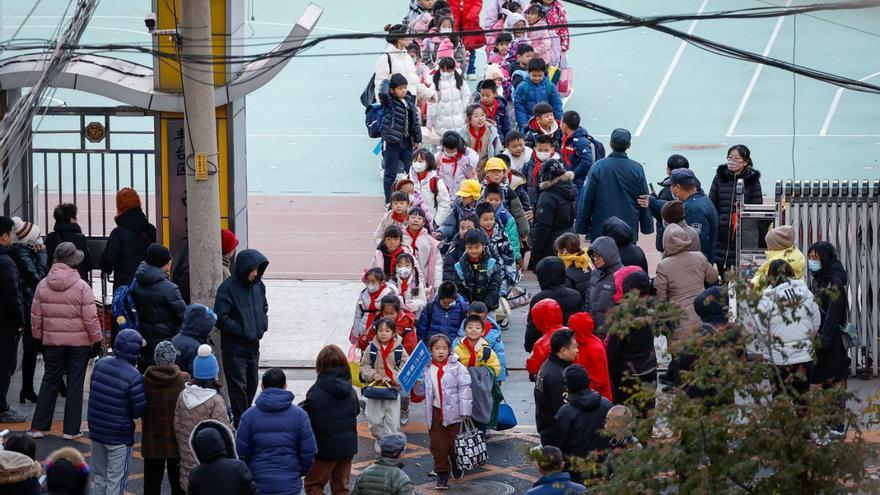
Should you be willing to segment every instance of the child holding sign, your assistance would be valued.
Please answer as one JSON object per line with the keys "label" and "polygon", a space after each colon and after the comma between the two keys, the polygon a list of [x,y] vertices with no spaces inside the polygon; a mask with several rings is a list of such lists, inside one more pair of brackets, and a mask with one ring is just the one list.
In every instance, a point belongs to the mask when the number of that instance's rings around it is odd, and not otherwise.
{"label": "child holding sign", "polygon": [[[362,379],[365,384],[390,387],[399,391],[400,387],[396,380],[396,375],[409,357],[403,346],[401,337],[397,335],[394,320],[386,317],[382,317],[377,320],[375,327],[375,337],[363,354],[361,360],[360,367]],[[398,433],[400,429],[400,393],[393,399],[375,399],[367,397],[365,411],[369,424],[370,431],[376,439],[375,446],[376,452],[379,453],[379,439],[386,435]]]}

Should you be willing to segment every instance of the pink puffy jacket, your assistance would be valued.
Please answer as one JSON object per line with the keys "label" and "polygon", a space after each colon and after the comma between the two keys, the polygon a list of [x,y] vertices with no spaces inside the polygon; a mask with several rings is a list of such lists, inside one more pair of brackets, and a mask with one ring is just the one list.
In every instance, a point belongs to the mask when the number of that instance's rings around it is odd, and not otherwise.
{"label": "pink puffy jacket", "polygon": [[47,276],[37,286],[31,310],[33,336],[47,346],[73,346],[80,347],[89,346],[102,340],[102,336],[96,309],[95,299],[91,287],[81,279],[78,270],[62,263],[54,263]]}

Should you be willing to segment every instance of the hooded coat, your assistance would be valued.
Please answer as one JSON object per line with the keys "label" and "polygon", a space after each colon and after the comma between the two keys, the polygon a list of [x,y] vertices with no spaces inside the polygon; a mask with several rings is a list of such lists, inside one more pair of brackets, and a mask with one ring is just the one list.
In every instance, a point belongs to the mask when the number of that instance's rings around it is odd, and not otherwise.
{"label": "hooded coat", "polygon": [[124,330],[119,333],[113,347],[113,356],[100,359],[95,365],[91,377],[89,399],[87,413],[89,436],[91,440],[108,445],[133,445],[134,441],[135,419],[143,416],[147,409],[147,399],[144,389],[144,379],[134,366],[138,361],[142,344],[142,338],[137,332]]}
{"label": "hooded coat", "polygon": [[101,341],[102,335],[95,304],[95,297],[90,286],[81,279],[77,270],[63,263],[56,263],[37,287],[30,308],[31,330],[34,338],[41,341],[45,346],[62,346],[85,347]]}
{"label": "hooded coat", "polygon": [[136,283],[133,288],[132,295],[139,318],[139,331],[147,343],[142,350],[141,363],[147,366],[154,364],[153,353],[157,344],[164,340],[171,340],[177,333],[185,311],[187,307],[178,288],[168,277],[164,270],[142,261],[135,275]]}
{"label": "hooded coat", "polygon": [[164,366],[150,366],[144,374],[144,387],[148,406],[142,422],[142,431],[141,452],[143,457],[149,459],[167,459],[180,457],[174,433],[174,413],[178,397],[189,379],[189,375],[183,372],[174,364]]}
{"label": "hooded coat", "polygon": [[[200,463],[191,443],[191,439],[198,425],[205,421],[212,421],[223,426],[229,430],[231,435],[232,427],[223,397],[214,388],[203,388],[193,384],[187,384],[179,395],[176,403],[174,415],[174,433],[181,459],[180,466],[180,477],[181,487],[186,491],[190,471]],[[234,450],[234,440],[230,441]]]}
{"label": "hooded coat", "polygon": [[577,222],[576,229],[577,233],[588,235],[592,241],[597,239],[601,234],[604,221],[611,216],[616,216],[625,222],[635,234],[640,229],[643,234],[653,233],[653,224],[648,210],[639,206],[637,202],[638,197],[649,194],[643,166],[639,163],[628,158],[626,153],[613,151],[605,158],[595,162],[588,173],[578,205]]}
{"label": "hooded coat", "polygon": [[584,302],[579,293],[575,290],[565,286],[565,266],[561,259],[555,256],[551,256],[541,261],[535,270],[541,291],[534,295],[530,302],[524,343],[524,347],[527,352],[531,352],[536,341],[543,335],[532,320],[532,309],[540,301],[546,299],[553,299],[560,305],[562,312],[562,325],[566,324],[570,315],[582,310]]}
{"label": "hooded coat", "polygon": [[411,479],[402,469],[404,465],[401,459],[381,456],[375,463],[368,466],[356,480],[351,491],[351,495],[411,495],[415,493]]}
{"label": "hooded coat", "polygon": [[135,207],[124,212],[115,218],[117,227],[111,232],[101,258],[101,271],[107,274],[114,274],[113,287],[114,292],[120,286],[130,284],[134,277],[137,269],[146,256],[146,251],[150,244],[156,242],[156,229],[147,219],[141,207]]}
{"label": "hooded coat", "polygon": [[258,488],[246,464],[237,458],[235,443],[231,429],[228,425],[212,420],[206,420],[196,425],[188,442],[196,464],[186,478],[181,478],[181,483],[189,495],[257,495]]}
{"label": "hooded coat", "polygon": [[[214,308],[217,318],[217,327],[221,332],[223,343],[223,352],[235,355],[248,355],[259,350],[259,341],[268,329],[268,305],[265,286],[262,278],[269,263],[266,257],[256,250],[246,249],[237,254],[234,265],[234,275],[223,281],[217,292]],[[248,275],[253,269],[257,269],[257,277],[252,283],[248,279]]]}
{"label": "hooded coat", "polygon": [[24,316],[28,316],[28,310],[31,306],[36,288],[41,280],[46,277],[50,267],[45,249],[37,251],[26,244],[21,243],[17,243],[12,246],[10,255],[18,268],[19,272],[20,288]]}
{"label": "hooded coat", "polygon": [[[500,328],[497,322],[488,316],[484,326],[484,333],[483,338],[488,344],[498,358],[500,366],[500,371],[496,375],[496,380],[500,382],[506,380],[507,376],[507,362],[504,342],[503,342]],[[464,320],[462,321],[455,337],[450,339],[453,341],[453,350],[459,342],[465,338]]]}
{"label": "hooded coat", "polygon": [[42,492],[39,479],[42,473],[41,463],[19,452],[0,450],[0,494],[9,495],[40,495]]}
{"label": "hooded coat", "polygon": [[576,290],[581,296],[582,300],[586,298],[589,290],[590,272],[590,261],[586,251],[579,255],[567,255],[560,256],[566,266],[565,273],[566,279],[565,286]]}
{"label": "hooded coat", "polygon": [[438,294],[433,301],[428,304],[420,316],[417,325],[417,337],[426,344],[432,335],[437,334],[443,334],[450,338],[450,341],[454,340],[458,334],[460,328],[464,319],[467,315],[468,303],[462,296],[458,295],[448,308],[444,308],[440,303]]}
{"label": "hooded coat", "polygon": [[540,304],[536,304],[533,309],[529,311],[529,316],[535,327],[541,332],[541,336],[533,345],[531,352],[526,361],[526,368],[530,376],[534,379],[543,364],[550,354],[551,349],[550,344],[550,338],[553,332],[564,327],[563,322],[563,314],[559,304],[554,299],[549,299],[548,303]]}
{"label": "hooded coat", "polygon": [[736,183],[739,178],[744,180],[744,204],[763,204],[763,195],[760,182],[761,173],[752,167],[747,165],[736,177],[724,164],[718,166],[709,193],[709,198],[714,206],[718,216],[718,231],[714,262],[725,267],[734,264],[736,255],[735,229],[737,212],[736,207]]}
{"label": "hooded coat", "polygon": [[600,394],[590,389],[585,389],[574,392],[569,392],[567,403],[561,407],[555,416],[553,424],[545,439],[542,435],[542,444],[558,446],[566,456],[586,457],[593,451],[607,447],[608,441],[600,432],[605,426],[605,421],[608,410],[612,407],[612,403]]}
{"label": "hooded coat", "polygon": [[562,175],[540,183],[532,227],[530,233],[532,250],[530,264],[533,270],[543,258],[556,255],[554,244],[557,238],[563,234],[571,231],[575,220],[575,205],[577,194],[576,187],[572,181],[574,176],[573,172],[566,172]]}
{"label": "hooded coat", "polygon": [[422,143],[422,138],[419,113],[415,96],[408,92],[402,99],[391,95],[389,81],[382,81],[378,99],[384,110],[381,135],[384,142],[392,144],[413,143]]}
{"label": "hooded coat", "polygon": [[600,236],[591,243],[589,250],[599,254],[604,260],[603,267],[592,270],[588,296],[585,300],[584,310],[591,315],[598,330],[597,334],[604,337],[606,333],[604,326],[606,313],[614,306],[613,298],[616,291],[614,273],[623,267],[616,242],[611,237]]}
{"label": "hooded coat", "polygon": [[590,379],[589,387],[611,401],[613,400],[605,343],[594,334],[594,322],[588,313],[575,313],[569,321],[569,328],[575,332],[575,338],[578,343],[578,354],[573,364],[578,364],[586,370]]}
{"label": "hooded coat", "polygon": [[45,462],[45,494],[50,495],[84,495],[88,492],[89,468],[82,453],[73,447],[62,447],[49,455]]}
{"label": "hooded coat", "polygon": [[799,279],[791,279],[774,287],[769,287],[764,290],[757,307],[759,313],[768,316],[766,320],[760,319],[758,323],[758,331],[762,333],[758,338],[759,347],[765,360],[776,366],[785,366],[810,362],[813,360],[812,336],[820,329],[821,317],[819,308],[805,282]]}
{"label": "hooded coat", "polygon": [[821,325],[817,334],[816,363],[812,379],[814,383],[845,380],[850,375],[850,360],[842,340],[842,329],[848,320],[848,296],[846,288],[848,281],[847,273],[838,259],[833,259],[817,247],[816,250],[820,257],[823,266],[819,271],[812,274],[816,284],[816,301],[819,306],[821,314]]}
{"label": "hooded coat", "polygon": [[10,338],[20,336],[20,330],[24,325],[23,310],[19,285],[19,273],[16,264],[9,255],[12,248],[0,245],[0,336]]}
{"label": "hooded coat", "polygon": [[179,353],[176,364],[185,372],[192,374],[193,363],[200,345],[208,343],[210,334],[216,322],[215,317],[208,312],[208,308],[202,305],[191,305],[185,310],[179,333],[170,340]]}
{"label": "hooded coat", "polygon": [[454,76],[446,78],[441,76],[436,88],[437,94],[436,101],[428,103],[427,127],[434,130],[437,135],[441,136],[447,131],[457,131],[466,125],[466,109],[470,102],[471,91],[466,81],[462,80],[461,86],[459,87]]}
{"label": "hooded coat", "polygon": [[648,272],[648,265],[646,257],[643,250],[636,243],[636,239],[632,230],[627,224],[620,219],[614,216],[608,218],[603,225],[602,235],[610,237],[614,240],[617,245],[621,263],[624,266],[637,266],[641,267],[643,271]]}
{"label": "hooded coat", "polygon": [[89,276],[92,269],[92,259],[85,236],[83,235],[81,227],[77,224],[68,222],[56,222],[54,226],[54,230],[45,237],[45,251],[49,264],[54,258],[54,253],[58,245],[63,242],[72,242],[76,248],[84,253],[84,258],[77,268],[81,276],[84,280],[89,281]]}
{"label": "hooded coat", "polygon": [[445,218],[449,215],[451,206],[451,195],[449,189],[437,170],[432,170],[424,172],[424,177],[420,177],[414,169],[410,168],[409,177],[414,182],[414,190],[420,193],[425,204],[429,209],[428,213],[432,219],[433,223],[438,226],[443,224]]}
{"label": "hooded coat", "polygon": [[254,407],[249,408],[242,416],[236,436],[236,448],[242,461],[248,465],[262,495],[299,495],[302,488],[301,478],[307,474],[313,462],[317,450],[315,438],[308,415],[302,408],[293,404],[294,394],[284,389],[271,387],[264,389],[256,399]]}
{"label": "hooded coat", "polygon": [[352,387],[351,372],[347,366],[323,371],[318,374],[316,381],[308,390],[305,401],[300,405],[308,415],[317,445],[316,460],[338,460],[353,457],[358,451],[357,418],[360,412],[357,394]]}

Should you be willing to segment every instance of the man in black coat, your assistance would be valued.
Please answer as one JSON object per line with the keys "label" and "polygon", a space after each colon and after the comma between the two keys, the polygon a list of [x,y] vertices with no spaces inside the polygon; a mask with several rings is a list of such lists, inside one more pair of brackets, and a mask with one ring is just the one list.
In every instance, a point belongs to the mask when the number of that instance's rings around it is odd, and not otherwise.
{"label": "man in black coat", "polygon": [[[661,186],[661,190],[656,194],[656,198],[665,202],[676,200],[672,194],[667,181],[668,181],[672,171],[680,168],[689,169],[689,162],[685,156],[678,154],[672,154],[667,161],[667,178],[657,184]],[[664,223],[659,211],[650,210],[656,221],[656,233],[655,246],[658,252],[663,252],[663,241]]]}
{"label": "man in black coat", "polygon": [[101,271],[106,274],[114,274],[113,287],[114,292],[120,286],[130,284],[134,277],[136,271],[146,255],[146,251],[150,244],[156,242],[156,228],[150,224],[141,208],[140,200],[135,191],[129,188],[124,188],[118,192],[116,200],[118,213],[115,219],[117,226],[111,233],[101,258]]}
{"label": "man in black coat", "polygon": [[214,310],[217,315],[217,328],[221,331],[223,368],[236,428],[243,413],[250,405],[255,397],[259,380],[259,346],[262,336],[268,329],[268,305],[265,286],[262,277],[269,263],[266,257],[256,250],[246,249],[237,254],[234,265],[234,273],[224,281],[218,289],[215,301]]}
{"label": "man in black coat", "polygon": [[614,240],[617,246],[621,262],[623,266],[639,266],[643,271],[648,272],[648,265],[646,257],[643,250],[636,244],[636,240],[630,227],[624,222],[616,216],[611,216],[604,222],[603,227],[602,235],[610,237]]}
{"label": "man in black coat", "polygon": [[19,342],[24,324],[23,311],[19,283],[19,275],[17,266],[9,254],[13,244],[13,232],[14,222],[8,217],[0,216],[0,423],[18,423],[26,421],[26,417],[9,407],[6,396],[17,365],[17,354]]}
{"label": "man in black coat", "polygon": [[169,250],[160,244],[154,243],[148,247],[145,260],[139,266],[135,276],[136,281],[132,293],[139,320],[139,331],[146,342],[142,350],[138,365],[141,372],[145,372],[146,368],[154,364],[153,355],[156,345],[163,340],[170,340],[177,335],[186,307],[178,288],[168,277],[167,273],[170,268],[171,258]]}
{"label": "man in black coat", "polygon": [[85,237],[82,232],[81,228],[77,222],[77,217],[78,209],[76,205],[68,203],[62,203],[55,207],[53,214],[55,220],[54,231],[48,234],[45,241],[47,257],[48,260],[53,260],[55,250],[60,243],[65,242],[72,242],[76,248],[84,253],[84,258],[77,268],[83,280],[89,282],[89,275],[92,269],[92,260]]}
{"label": "man in black coat", "polygon": [[534,324],[531,317],[531,309],[540,301],[546,299],[552,299],[558,302],[563,312],[563,324],[567,324],[570,315],[583,310],[583,299],[578,291],[565,286],[565,264],[558,256],[552,256],[544,259],[540,262],[535,270],[541,291],[534,295],[530,302],[524,344],[525,352],[531,352],[535,342],[542,336],[541,332]]}
{"label": "man in black coat", "polygon": [[577,189],[573,181],[575,173],[566,171],[562,162],[551,158],[541,164],[539,191],[534,211],[533,225],[529,235],[532,249],[530,257],[529,268],[533,270],[543,258],[555,255],[555,240],[565,233],[571,231],[575,220],[575,205],[577,194]]}
{"label": "man in black coat", "polygon": [[578,357],[578,344],[573,331],[566,328],[555,330],[550,339],[551,354],[541,367],[536,378],[534,391],[536,426],[543,445],[552,445],[550,442],[556,414],[564,404],[565,385],[562,372]]}

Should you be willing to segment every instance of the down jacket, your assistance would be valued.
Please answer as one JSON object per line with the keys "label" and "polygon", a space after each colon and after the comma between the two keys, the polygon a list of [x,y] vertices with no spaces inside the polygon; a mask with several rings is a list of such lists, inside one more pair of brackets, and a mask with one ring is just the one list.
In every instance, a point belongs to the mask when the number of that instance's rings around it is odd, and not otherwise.
{"label": "down jacket", "polygon": [[317,445],[316,459],[324,460],[339,460],[354,456],[358,451],[357,418],[360,411],[357,394],[352,387],[351,370],[346,366],[327,370],[319,373],[316,381],[309,389],[304,402],[300,404],[309,416]]}
{"label": "down jacket", "polygon": [[[487,136],[487,147],[482,147],[478,154],[479,158],[478,171],[478,176],[481,180],[485,177],[485,173],[483,169],[487,160],[497,155],[503,148],[502,140],[497,125],[493,125],[495,122],[487,118],[485,126]],[[457,131],[467,147],[476,150],[476,139],[470,133],[468,122]]]}
{"label": "down jacket", "polygon": [[637,239],[634,237],[632,229],[624,222],[620,219],[612,216],[607,219],[603,224],[602,235],[610,237],[616,241],[621,262],[623,266],[639,266],[643,271],[648,272],[648,265],[646,257],[643,250],[636,243]]}
{"label": "down jacket", "polygon": [[406,49],[399,49],[391,44],[387,44],[383,54],[378,57],[374,67],[376,99],[378,99],[381,86],[383,81],[388,81],[393,73],[399,73],[406,77],[408,85],[407,90],[413,95],[420,98],[429,98],[434,95],[434,91],[430,88],[421,83],[414,63],[408,53]]}
{"label": "down jacket", "polygon": [[471,91],[466,81],[462,80],[461,87],[457,86],[455,77],[441,77],[437,86],[437,101],[429,102],[428,106],[427,127],[433,130],[438,136],[442,136],[446,131],[457,131],[466,125],[466,109],[470,102]]}
{"label": "down jacket", "polygon": [[242,416],[236,436],[236,447],[240,459],[247,463],[262,495],[299,494],[302,488],[301,477],[307,474],[313,462],[317,449],[315,438],[308,415],[302,408],[293,404],[294,394],[281,388],[265,388],[256,399],[255,406],[248,409]]}
{"label": "down jacket", "polygon": [[578,364],[587,370],[590,380],[589,387],[609,400],[613,400],[605,343],[594,334],[594,323],[589,313],[581,312],[573,314],[569,321],[569,328],[575,332],[575,337],[578,343],[578,354],[573,364]]}
{"label": "down jacket", "polygon": [[414,192],[419,192],[424,202],[435,225],[442,225],[445,218],[449,215],[451,204],[450,192],[444,181],[436,170],[426,171],[422,178],[414,169],[410,168],[410,178],[414,184]]}
{"label": "down jacket", "polygon": [[[457,199],[452,197],[460,188],[461,182],[467,179],[476,177],[476,170],[479,163],[479,156],[475,150],[466,147],[464,151],[458,153],[453,157],[446,157],[442,150],[435,154],[435,158],[437,165],[437,171],[443,182],[447,187],[450,194],[450,200]],[[443,225],[449,222],[449,215],[454,214],[455,202],[450,205],[452,209],[442,223],[438,221],[438,225]],[[448,240],[451,235],[446,236],[446,231],[444,228],[444,234]],[[458,217],[454,220],[457,226]]]}
{"label": "down jacket", "polygon": [[189,495],[258,495],[258,488],[246,464],[237,458],[235,443],[231,429],[226,425],[214,420],[206,420],[199,423],[193,430],[188,442],[190,450],[193,454],[196,465],[186,478],[181,478],[181,484]]}
{"label": "down jacket", "polygon": [[[410,246],[411,251],[418,263],[418,267],[420,272],[420,279],[424,284],[426,288],[436,289],[442,281],[442,260],[439,253],[439,242],[433,238],[426,226],[418,233],[414,243],[412,237],[412,233],[408,230],[404,229],[403,234],[403,244]],[[423,291],[421,294],[423,298],[427,295]]]}
{"label": "down jacket", "polygon": [[821,323],[821,314],[812,294],[803,280],[791,279],[777,286],[765,288],[757,308],[759,314],[765,317],[758,319],[758,331],[762,334],[757,339],[764,359],[776,366],[784,366],[804,363],[813,361],[812,337],[819,330]]}
{"label": "down jacket", "polygon": [[503,276],[503,269],[490,254],[489,249],[484,249],[480,260],[476,263],[471,262],[467,253],[464,253],[459,261],[455,263],[456,281],[460,294],[472,302],[481,301],[485,303],[491,313],[499,307],[500,288]]}
{"label": "down jacket", "polygon": [[180,369],[191,374],[195,357],[197,356],[198,347],[209,342],[209,336],[216,322],[216,317],[206,306],[199,304],[193,304],[188,307],[184,313],[179,335],[173,336],[172,343],[179,353],[177,363]]}
{"label": "down jacket", "polygon": [[524,345],[526,352],[531,352],[535,342],[541,337],[541,333],[533,321],[532,310],[538,302],[547,299],[553,299],[560,305],[562,312],[562,324],[566,324],[570,315],[582,310],[584,301],[580,294],[577,290],[565,287],[565,266],[562,260],[554,255],[541,261],[535,270],[541,290],[531,298],[525,336]]}
{"label": "down jacket", "polygon": [[433,334],[443,334],[450,338],[450,341],[454,340],[458,334],[463,320],[467,317],[468,303],[463,297],[459,295],[448,308],[444,308],[440,303],[438,296],[426,306],[417,323],[417,337],[427,345],[428,341]]}
{"label": "down jacket", "polygon": [[546,439],[545,445],[556,445],[567,455],[585,457],[595,450],[606,448],[609,441],[600,432],[605,426],[605,421],[608,411],[612,406],[610,400],[589,388],[568,394],[567,403],[560,408],[546,437],[542,435],[542,441]]}
{"label": "down jacket", "polygon": [[[380,381],[385,378],[390,378],[392,382],[396,382],[397,374],[405,363],[409,356],[403,344],[403,340],[401,336],[395,335],[393,340],[385,348],[392,347],[385,358],[384,366],[382,360],[382,346],[376,336],[363,351],[360,363],[360,374],[364,383],[368,383],[376,381]],[[391,371],[390,376],[386,369]],[[399,356],[399,361],[395,358]]]}
{"label": "down jacket", "polygon": [[614,273],[623,267],[616,242],[611,237],[600,236],[591,243],[589,250],[598,254],[604,259],[604,265],[600,268],[594,269],[591,273],[588,295],[585,301],[584,308],[593,318],[598,335],[604,337],[606,333],[604,326],[606,313],[613,307],[614,303],[613,299],[616,289]]}
{"label": "down jacket", "polygon": [[27,312],[31,305],[33,300],[36,288],[41,280],[45,278],[50,267],[45,248],[38,251],[29,247],[25,244],[17,243],[12,246],[10,253],[10,257],[14,260],[19,271],[19,284],[23,308],[25,317],[29,316]]}
{"label": "down jacket", "polygon": [[422,138],[419,113],[415,96],[411,94],[404,95],[404,99],[399,99],[390,95],[390,88],[388,80],[381,83],[379,102],[385,108],[382,124],[382,139],[387,143],[397,144],[406,142],[421,143]]}
{"label": "down jacket", "polygon": [[557,88],[546,77],[538,84],[533,83],[529,77],[525,77],[522,82],[518,85],[514,91],[513,99],[517,124],[521,128],[525,128],[532,116],[532,110],[537,103],[546,102],[553,108],[554,117],[558,120],[562,118],[563,112],[563,106],[561,98]]}
{"label": "down jacket", "polygon": [[535,377],[543,364],[550,354],[550,338],[553,332],[559,329],[564,328],[562,311],[558,302],[553,299],[545,299],[537,303],[529,312],[529,316],[536,328],[541,332],[541,336],[533,345],[531,352],[526,361],[526,367],[531,378]]}
{"label": "down jacket", "polygon": [[[500,382],[506,380],[507,376],[507,364],[504,341],[503,342],[500,328],[496,321],[488,317],[484,324],[484,334],[483,338],[488,344],[499,359],[500,367],[500,372],[496,374],[496,380]],[[463,320],[456,336],[453,340],[453,349],[458,345],[456,344],[465,338],[464,325]]]}
{"label": "down jacket", "polygon": [[0,245],[0,335],[11,338],[17,336],[24,324],[23,311],[19,286],[19,274],[15,263],[9,255],[12,248]]}
{"label": "down jacket", "polygon": [[556,255],[554,244],[557,238],[563,234],[571,231],[575,221],[577,195],[576,188],[572,181],[574,176],[573,172],[565,172],[564,174],[548,181],[539,182],[539,191],[534,210],[534,216],[533,225],[530,232],[532,251],[530,261],[531,267],[535,267],[539,261],[546,257]]}
{"label": "down jacket", "polygon": [[140,263],[144,260],[148,246],[156,241],[156,229],[148,220],[140,207],[135,207],[126,211],[115,218],[117,227],[112,230],[101,258],[101,270],[106,274],[114,273],[113,287],[114,291],[120,286],[130,284]]}
{"label": "down jacket", "polygon": [[[217,328],[222,332],[223,352],[238,355],[243,351],[247,352],[258,348],[260,339],[268,329],[268,303],[266,297],[266,289],[262,279],[269,262],[258,250],[246,249],[236,255],[233,275],[224,280],[217,291],[214,309],[218,317]],[[257,278],[252,283],[248,279],[248,275],[253,269],[257,269]]]}
{"label": "down jacket", "polygon": [[[470,375],[466,368],[459,362],[458,357],[451,352],[443,369],[444,373],[440,385],[442,392],[442,423],[444,427],[461,422],[463,416],[471,416],[473,403],[470,384],[471,380]],[[434,401],[434,396],[437,392],[433,388],[431,376],[431,369],[433,365],[429,365],[424,371],[423,380],[425,391],[425,401],[426,425],[430,431],[432,420],[432,405]]]}
{"label": "down jacket", "polygon": [[0,454],[0,493],[4,494],[27,495],[40,495],[42,492],[39,479],[42,473],[42,467],[39,461],[35,461],[26,455],[17,452],[2,450]]}
{"label": "down jacket", "polygon": [[142,348],[141,363],[148,366],[154,363],[153,355],[156,345],[163,340],[171,340],[178,332],[182,318],[187,307],[177,286],[171,282],[163,269],[142,262],[137,271],[135,277],[136,283],[133,288],[132,295],[138,314],[140,324],[139,331],[146,341],[146,345]]}
{"label": "down jacket", "polygon": [[118,334],[113,348],[114,352],[113,356],[100,359],[95,365],[91,377],[87,417],[90,439],[107,445],[133,445],[134,441],[135,419],[143,416],[147,409],[147,400],[142,376],[134,366],[137,362],[142,344],[142,337],[134,330],[123,330]]}
{"label": "down jacket", "polygon": [[174,431],[181,460],[180,465],[180,477],[181,487],[186,491],[190,471],[199,464],[191,443],[192,434],[198,425],[203,421],[212,420],[221,424],[231,431],[233,427],[229,419],[226,405],[221,395],[216,390],[209,388],[203,388],[193,384],[187,384],[177,399],[174,416]]}
{"label": "down jacket", "polygon": [[739,178],[744,180],[744,204],[763,204],[763,195],[760,182],[761,173],[752,167],[745,167],[737,177],[727,168],[726,163],[718,166],[716,173],[710,188],[709,197],[717,212],[718,218],[718,234],[714,262],[725,267],[734,264],[736,255],[734,220],[736,213],[736,199],[735,194],[736,182]]}
{"label": "down jacket", "polygon": [[32,332],[35,339],[40,340],[47,346],[67,346],[80,347],[89,346],[103,339],[97,314],[94,295],[90,286],[82,280],[77,270],[63,263],[56,263],[45,278],[38,285],[30,308]]}
{"label": "down jacket", "polygon": [[351,495],[414,495],[413,484],[409,477],[403,470],[403,462],[398,458],[380,457],[376,462],[367,467],[357,479],[351,490]]}
{"label": "down jacket", "polygon": [[55,251],[58,245],[63,242],[72,242],[76,248],[84,253],[84,258],[77,268],[83,279],[89,282],[89,276],[92,269],[92,258],[88,246],[86,238],[83,234],[81,228],[78,224],[69,222],[56,222],[54,226],[54,230],[45,237],[45,250],[49,263],[52,263]]}

